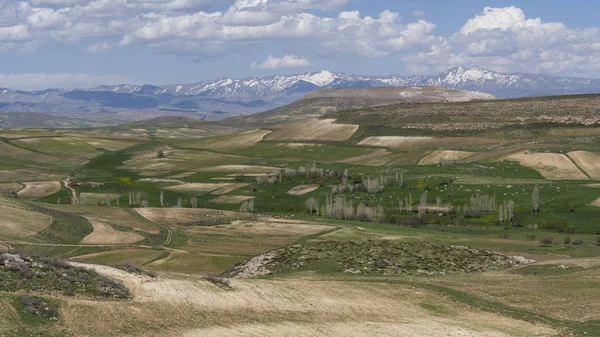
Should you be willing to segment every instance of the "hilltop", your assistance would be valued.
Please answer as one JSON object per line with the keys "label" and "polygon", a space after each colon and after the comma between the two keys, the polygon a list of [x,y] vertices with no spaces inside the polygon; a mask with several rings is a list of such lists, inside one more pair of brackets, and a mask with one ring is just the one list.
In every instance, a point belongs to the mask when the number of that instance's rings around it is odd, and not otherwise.
{"label": "hilltop", "polygon": [[251,115],[227,119],[223,122],[240,124],[261,125],[271,125],[299,119],[319,117],[328,113],[371,106],[379,106],[392,104],[423,103],[462,102],[477,99],[495,99],[494,95],[478,92],[474,92],[430,86],[422,86],[420,87],[386,87],[364,88],[348,88],[315,90],[297,101],[283,107]]}

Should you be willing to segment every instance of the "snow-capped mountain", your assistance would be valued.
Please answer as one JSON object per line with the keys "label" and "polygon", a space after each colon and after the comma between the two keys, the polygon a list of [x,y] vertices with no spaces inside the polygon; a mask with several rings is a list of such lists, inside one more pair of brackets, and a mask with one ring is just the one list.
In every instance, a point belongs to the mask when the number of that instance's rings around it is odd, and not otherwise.
{"label": "snow-capped mountain", "polygon": [[33,112],[117,112],[125,110],[194,112],[210,119],[220,119],[228,116],[251,113],[266,110],[287,104],[314,90],[333,88],[351,88],[389,86],[441,86],[449,88],[489,93],[500,98],[566,94],[595,93],[600,92],[600,79],[571,78],[519,73],[515,74],[504,74],[477,67],[471,68],[457,67],[435,76],[368,76],[343,74],[326,70],[288,76],[253,77],[241,79],[223,78],[190,84],[160,85],[107,85],[89,89],[52,89],[30,92],[0,88],[0,111],[11,112],[27,111]]}

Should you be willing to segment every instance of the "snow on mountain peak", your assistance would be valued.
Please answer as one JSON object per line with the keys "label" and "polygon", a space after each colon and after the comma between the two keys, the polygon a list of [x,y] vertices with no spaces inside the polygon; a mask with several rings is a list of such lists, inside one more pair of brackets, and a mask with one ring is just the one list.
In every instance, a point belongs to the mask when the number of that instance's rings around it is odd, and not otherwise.
{"label": "snow on mountain peak", "polygon": [[325,86],[331,83],[336,79],[339,77],[330,71],[326,70],[321,71],[301,76],[300,75],[300,79],[310,83],[312,83],[318,86]]}

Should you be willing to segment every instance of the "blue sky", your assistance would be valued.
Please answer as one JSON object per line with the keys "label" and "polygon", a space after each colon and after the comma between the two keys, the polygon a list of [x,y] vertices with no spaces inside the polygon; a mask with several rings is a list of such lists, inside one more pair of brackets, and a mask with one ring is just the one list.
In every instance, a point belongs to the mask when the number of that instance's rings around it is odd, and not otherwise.
{"label": "blue sky", "polygon": [[370,75],[409,74],[435,74],[455,66],[480,66],[503,72],[529,72],[569,76],[600,77],[600,30],[596,15],[600,4],[593,1],[528,0],[524,1],[354,0],[6,0],[0,0],[0,87],[35,89],[51,87],[82,87],[120,83],[189,83],[225,76],[240,77],[298,73],[322,69]]}

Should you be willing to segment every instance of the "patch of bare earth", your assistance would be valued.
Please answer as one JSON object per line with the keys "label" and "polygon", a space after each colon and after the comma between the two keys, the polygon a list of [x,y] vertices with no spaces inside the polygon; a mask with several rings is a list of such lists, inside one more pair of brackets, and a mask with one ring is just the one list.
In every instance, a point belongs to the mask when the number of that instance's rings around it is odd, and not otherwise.
{"label": "patch of bare earth", "polygon": [[85,192],[80,194],[80,196],[82,204],[86,205],[96,205],[99,203],[104,204],[108,201],[112,202],[121,197],[121,195],[119,194],[97,193],[89,193]]}
{"label": "patch of bare earth", "polygon": [[[104,302],[80,300],[67,300],[61,307],[61,323],[74,335],[121,336],[124,330],[131,335],[158,336],[335,336],[458,336],[463,337],[554,336],[558,332],[548,327],[514,319],[493,313],[479,312],[461,306],[437,294],[409,286],[372,282],[321,281],[308,279],[264,280],[231,280],[230,289],[205,281],[202,277],[162,275],[156,279],[131,274],[108,267],[95,266],[96,270],[103,275],[123,281],[131,290],[134,296],[132,301]],[[440,312],[423,309],[421,303],[434,303]]]}
{"label": "patch of bare earth", "polygon": [[341,141],[346,140],[352,136],[357,131],[359,127],[358,125],[344,124],[335,124],[336,119],[309,119],[279,126],[273,133],[268,136],[268,140],[312,140],[335,141]]}
{"label": "patch of bare earth", "polygon": [[17,192],[22,189],[23,189],[23,185],[16,183],[0,183],[0,194],[5,195],[12,195],[12,193]]}
{"label": "patch of bare earth", "polygon": [[342,160],[339,162],[346,163],[360,163],[360,162],[385,156],[388,156],[393,153],[387,150],[379,149],[377,150],[376,150],[371,153]]}
{"label": "patch of bare earth", "polygon": [[515,161],[519,162],[521,165],[535,169],[548,180],[590,180],[565,154],[551,153],[537,153],[519,152],[503,157],[503,159]]}
{"label": "patch of bare earth", "polygon": [[443,150],[436,150],[430,154],[420,160],[419,165],[427,165],[438,164],[444,161],[452,161],[461,162],[467,158],[477,154],[478,153],[472,152],[459,151]]}
{"label": "patch of bare earth", "polygon": [[300,185],[293,188],[287,192],[288,194],[293,195],[299,196],[312,192],[316,190],[321,186],[317,185]]}
{"label": "patch of bare earth", "polygon": [[124,232],[116,230],[106,223],[96,218],[87,218],[93,227],[93,232],[85,237],[81,242],[83,244],[125,244],[138,242],[144,239],[142,235],[132,232]]}
{"label": "patch of bare earth", "polygon": [[241,220],[235,221],[228,225],[221,225],[213,230],[216,232],[221,232],[225,233],[230,232],[279,236],[302,236],[314,234],[331,229],[332,227],[325,225],[321,225],[304,222],[293,223],[276,221],[254,221]]}
{"label": "patch of bare earth", "polygon": [[241,165],[220,165],[222,166],[217,166],[205,168],[201,169],[201,171],[208,172],[229,172],[250,173],[269,173],[279,169],[272,167],[263,166]]}
{"label": "patch of bare earth", "polygon": [[596,206],[600,207],[600,198],[598,198],[598,199],[592,202],[591,204],[592,206]]}
{"label": "patch of bare earth", "polygon": [[569,152],[568,155],[572,160],[594,180],[600,180],[600,153],[589,152],[585,151],[575,151],[573,152]]}
{"label": "patch of bare earth", "polygon": [[189,192],[193,193],[204,194],[219,191],[217,190],[226,191],[223,193],[216,193],[219,194],[225,194],[237,189],[249,185],[242,183],[187,183],[185,184],[170,186],[163,189],[180,192]]}
{"label": "patch of bare earth", "polygon": [[0,198],[0,232],[2,236],[2,239],[13,239],[22,238],[33,235],[42,230],[49,225],[52,219],[50,216],[33,211],[24,205],[13,201]]}
{"label": "patch of bare earth", "polygon": [[19,191],[17,195],[22,198],[38,198],[48,196],[53,194],[57,192],[61,189],[61,183],[58,181],[52,181],[50,182],[25,182],[25,188]]}
{"label": "patch of bare earth", "polygon": [[212,200],[212,202],[216,203],[225,204],[239,204],[244,202],[255,198],[256,197],[250,196],[243,196],[227,195],[223,195],[225,196],[220,196]]}
{"label": "patch of bare earth", "polygon": [[135,210],[145,218],[153,222],[168,225],[173,225],[191,222],[195,222],[206,219],[225,218],[245,218],[246,215],[237,212],[225,211],[210,209],[163,208],[140,208]]}
{"label": "patch of bare earth", "polygon": [[509,140],[474,137],[448,137],[444,138],[424,137],[402,136],[377,136],[375,137],[368,137],[358,143],[359,145],[374,146],[379,146],[393,148],[401,150],[425,148],[430,147],[456,147],[478,145],[507,144],[516,142],[516,140]]}

